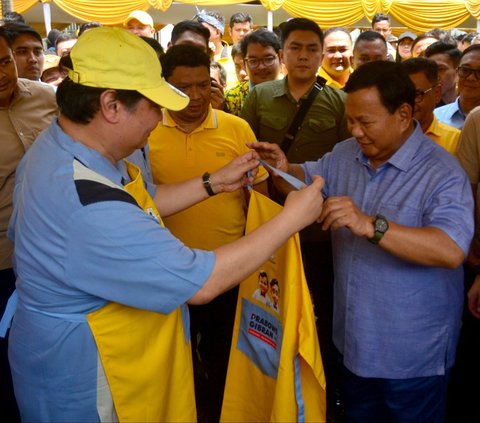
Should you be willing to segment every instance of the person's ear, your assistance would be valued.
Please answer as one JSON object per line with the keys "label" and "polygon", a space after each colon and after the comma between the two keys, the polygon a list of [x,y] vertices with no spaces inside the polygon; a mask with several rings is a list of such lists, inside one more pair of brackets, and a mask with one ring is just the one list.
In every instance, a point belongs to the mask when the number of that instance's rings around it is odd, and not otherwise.
{"label": "person's ear", "polygon": [[100,110],[105,120],[106,120],[110,123],[114,123],[118,122],[119,118],[119,112],[121,105],[117,97],[117,93],[114,89],[109,89],[102,92],[99,100],[100,106]]}
{"label": "person's ear", "polygon": [[398,117],[402,127],[406,130],[410,125],[412,120],[413,114],[413,109],[411,105],[407,103],[404,103],[398,107],[395,113],[396,113]]}

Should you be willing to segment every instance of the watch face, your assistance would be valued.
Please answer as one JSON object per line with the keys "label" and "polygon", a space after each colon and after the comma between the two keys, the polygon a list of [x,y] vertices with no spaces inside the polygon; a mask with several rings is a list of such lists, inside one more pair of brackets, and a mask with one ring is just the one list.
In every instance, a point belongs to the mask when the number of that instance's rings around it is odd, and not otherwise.
{"label": "watch face", "polygon": [[388,224],[386,220],[382,218],[377,218],[375,221],[375,230],[380,232],[385,233],[388,228]]}

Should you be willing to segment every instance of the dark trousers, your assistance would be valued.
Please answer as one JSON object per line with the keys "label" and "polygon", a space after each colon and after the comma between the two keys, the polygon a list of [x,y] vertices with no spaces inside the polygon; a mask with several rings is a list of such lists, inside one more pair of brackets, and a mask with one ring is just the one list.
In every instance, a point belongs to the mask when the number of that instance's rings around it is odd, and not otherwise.
{"label": "dark trousers", "polygon": [[447,399],[447,419],[448,423],[480,423],[480,408],[479,404],[480,392],[479,382],[480,380],[480,320],[471,315],[468,309],[466,298],[468,291],[473,283],[474,277],[466,266],[465,273],[465,303],[455,365],[452,370]]}
{"label": "dark trousers", "polygon": [[326,237],[325,240],[317,241],[304,241],[301,243],[302,257],[307,283],[312,297],[316,319],[316,327],[320,345],[327,386],[326,396],[327,398],[327,415],[329,419],[340,420],[342,411],[340,405],[339,390],[339,377],[336,362],[336,350],[333,343],[332,336],[333,314],[333,282],[334,284],[332,249],[330,239]]}
{"label": "dark trousers", "polygon": [[422,377],[405,379],[393,379],[365,378],[355,375],[342,365],[342,397],[344,402],[346,421],[352,423],[443,423],[445,419],[446,397],[449,376],[449,372],[443,376]]}
{"label": "dark trousers", "polygon": [[[0,420],[6,422],[20,422],[19,412],[14,394],[12,380],[8,358],[8,332],[6,338],[0,338]],[[8,300],[15,288],[15,277],[12,269],[0,270],[0,318],[3,314]]]}
{"label": "dark trousers", "polygon": [[220,418],[224,390],[232,337],[238,293],[238,286],[216,298],[208,304],[199,306],[189,306],[190,316],[196,404],[198,422],[203,423],[219,422]]}

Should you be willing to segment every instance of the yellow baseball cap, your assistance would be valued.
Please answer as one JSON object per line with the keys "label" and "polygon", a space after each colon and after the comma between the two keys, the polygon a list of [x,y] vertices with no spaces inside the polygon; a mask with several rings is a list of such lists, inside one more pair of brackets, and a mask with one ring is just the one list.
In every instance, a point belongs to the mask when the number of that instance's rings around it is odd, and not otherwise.
{"label": "yellow baseball cap", "polygon": [[155,103],[173,111],[180,110],[186,107],[189,102],[188,96],[166,82],[162,75],[162,70],[158,57],[152,47],[139,37],[121,28],[100,27],[84,32],[70,52],[73,67],[68,73],[71,80],[76,83],[91,87],[130,90],[137,91]]}
{"label": "yellow baseball cap", "polygon": [[153,18],[146,12],[142,10],[133,10],[125,20],[124,22],[124,26],[128,26],[127,25],[130,20],[136,19],[137,20],[144,25],[148,25],[149,26],[154,27]]}

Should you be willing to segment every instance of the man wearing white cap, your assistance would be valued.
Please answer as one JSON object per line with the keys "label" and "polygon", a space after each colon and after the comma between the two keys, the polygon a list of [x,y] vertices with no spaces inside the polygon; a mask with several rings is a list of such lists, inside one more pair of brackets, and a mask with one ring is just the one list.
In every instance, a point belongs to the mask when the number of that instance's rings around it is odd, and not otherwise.
{"label": "man wearing white cap", "polygon": [[146,12],[142,10],[136,10],[132,11],[124,22],[125,29],[130,32],[138,36],[143,36],[153,38],[155,33],[153,18]]}
{"label": "man wearing white cap", "polygon": [[56,91],[61,116],[40,136],[19,166],[14,194],[14,210],[8,234],[15,244],[14,258],[18,301],[10,335],[9,355],[16,394],[23,421],[64,421],[87,422],[112,421],[196,421],[186,303],[199,304],[207,302],[237,284],[265,261],[288,237],[318,216],[322,203],[320,179],[290,198],[282,212],[264,226],[240,240],[211,252],[187,248],[162,226],[160,213],[166,216],[221,192],[233,191],[254,180],[244,175],[251,170],[255,176],[258,161],[255,152],[246,153],[215,172],[172,185],[153,186],[143,182],[139,169],[122,159],[146,144],[150,132],[162,117],[160,106],[179,111],[188,104],[189,98],[164,81],[157,55],[144,41],[120,28],[98,28],[84,33],[70,53],[69,74]]}

